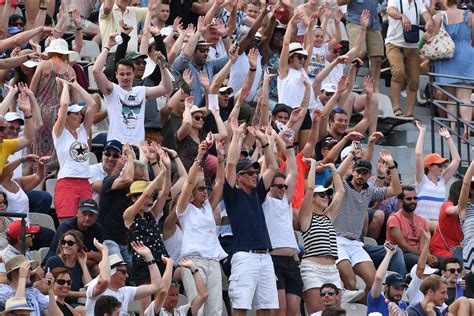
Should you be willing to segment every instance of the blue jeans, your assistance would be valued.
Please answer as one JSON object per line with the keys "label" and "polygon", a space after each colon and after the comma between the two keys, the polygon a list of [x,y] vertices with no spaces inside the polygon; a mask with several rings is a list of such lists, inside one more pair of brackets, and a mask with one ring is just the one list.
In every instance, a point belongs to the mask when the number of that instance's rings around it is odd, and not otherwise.
{"label": "blue jeans", "polygon": [[109,255],[116,254],[120,255],[125,262],[126,262],[129,267],[132,267],[132,257],[128,249],[128,245],[121,245],[112,240],[104,240],[104,244],[107,246],[109,251]]}
{"label": "blue jeans", "polygon": [[49,192],[37,190],[31,190],[27,192],[26,193],[27,197],[28,195],[30,212],[39,213],[50,215],[51,213],[52,196]]}
{"label": "blue jeans", "polygon": [[[403,252],[398,248],[396,252],[393,256],[388,267],[388,271],[393,271],[399,273],[404,278],[407,273]],[[386,254],[386,252],[383,245],[379,245],[375,246],[371,245],[364,245],[364,248],[371,258],[376,268],[379,266]]]}

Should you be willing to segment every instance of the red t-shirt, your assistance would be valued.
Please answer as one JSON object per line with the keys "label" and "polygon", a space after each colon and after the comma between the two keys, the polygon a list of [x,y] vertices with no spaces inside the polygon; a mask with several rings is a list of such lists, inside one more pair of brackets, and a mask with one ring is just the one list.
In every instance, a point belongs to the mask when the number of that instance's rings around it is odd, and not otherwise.
{"label": "red t-shirt", "polygon": [[427,221],[422,217],[414,213],[412,222],[410,222],[403,214],[401,209],[397,212],[392,214],[389,218],[387,222],[386,239],[391,243],[397,244],[396,243],[390,232],[390,228],[399,228],[406,242],[411,246],[419,249],[420,240],[422,235],[422,230],[428,227]]}
{"label": "red t-shirt", "polygon": [[[302,160],[304,156],[303,150],[296,156],[297,170],[297,175],[296,180],[295,189],[292,201],[292,207],[295,209],[300,209],[301,205],[304,198],[305,190],[305,182],[306,174],[311,166]],[[285,166],[285,161],[282,161],[280,165],[280,169],[283,173]]]}
{"label": "red t-shirt", "polygon": [[[463,239],[462,227],[459,222],[459,218],[457,214],[449,215],[445,212],[447,208],[454,205],[451,201],[447,201],[442,204],[438,220],[438,227],[434,232],[430,242],[429,250],[432,255],[444,257],[451,257],[453,253],[447,247],[455,247],[459,246]],[[442,237],[442,236],[444,237],[444,242]]]}

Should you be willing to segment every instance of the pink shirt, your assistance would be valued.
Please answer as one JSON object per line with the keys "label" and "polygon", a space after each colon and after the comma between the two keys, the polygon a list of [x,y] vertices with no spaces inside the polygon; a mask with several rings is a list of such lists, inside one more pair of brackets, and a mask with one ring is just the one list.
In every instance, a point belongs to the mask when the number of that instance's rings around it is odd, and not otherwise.
{"label": "pink shirt", "polygon": [[422,217],[414,213],[413,214],[413,221],[411,222],[403,215],[402,210],[398,211],[390,216],[387,222],[386,239],[391,243],[395,243],[395,239],[391,236],[390,231],[391,228],[398,228],[401,230],[402,234],[406,241],[409,245],[419,249],[419,245],[422,233],[422,229],[428,227],[426,220]]}

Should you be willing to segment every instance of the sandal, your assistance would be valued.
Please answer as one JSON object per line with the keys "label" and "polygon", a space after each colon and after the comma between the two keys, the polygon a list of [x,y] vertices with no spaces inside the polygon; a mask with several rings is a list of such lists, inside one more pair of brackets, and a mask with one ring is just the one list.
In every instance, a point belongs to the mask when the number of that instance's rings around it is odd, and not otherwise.
{"label": "sandal", "polygon": [[400,117],[404,116],[404,114],[401,110],[400,108],[396,108],[398,109],[394,109],[394,115],[398,117]]}

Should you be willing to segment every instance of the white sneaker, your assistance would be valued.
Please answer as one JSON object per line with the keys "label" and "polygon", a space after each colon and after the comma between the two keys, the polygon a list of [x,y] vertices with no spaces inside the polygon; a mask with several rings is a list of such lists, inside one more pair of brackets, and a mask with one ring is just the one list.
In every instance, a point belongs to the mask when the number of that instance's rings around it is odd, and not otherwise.
{"label": "white sneaker", "polygon": [[365,293],[363,290],[352,290],[354,291],[344,289],[342,290],[341,303],[355,303],[361,300],[363,297]]}

